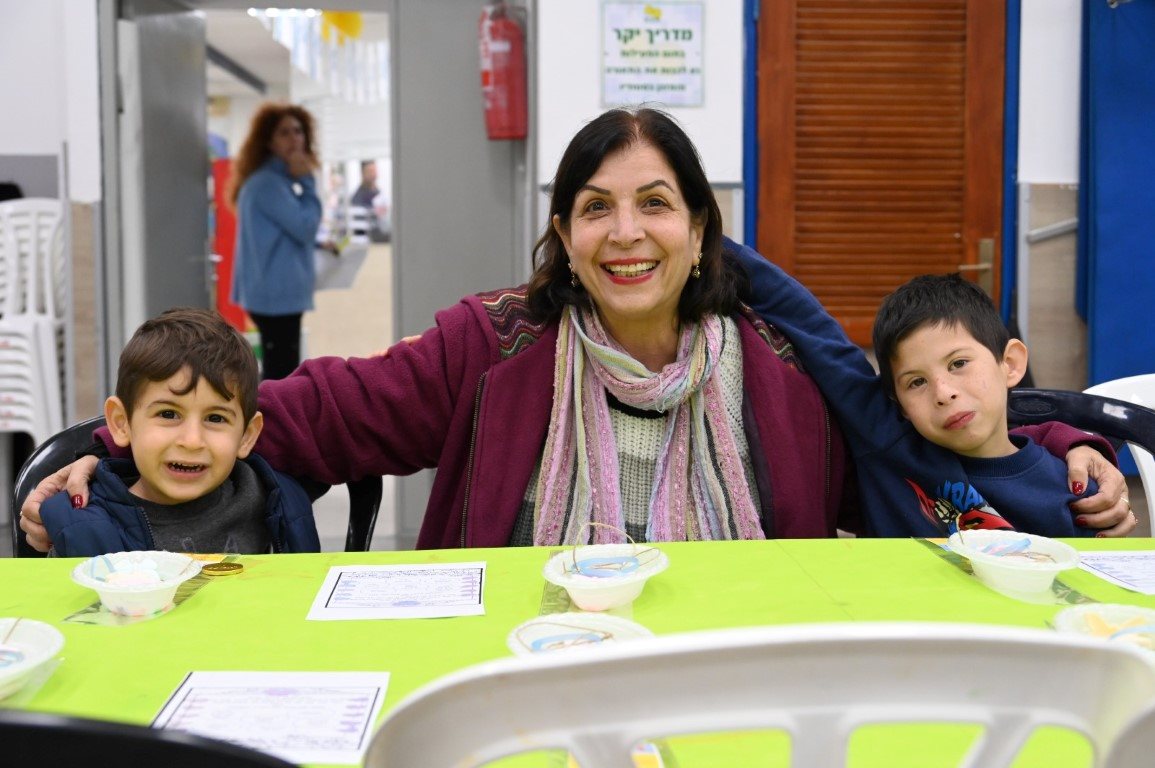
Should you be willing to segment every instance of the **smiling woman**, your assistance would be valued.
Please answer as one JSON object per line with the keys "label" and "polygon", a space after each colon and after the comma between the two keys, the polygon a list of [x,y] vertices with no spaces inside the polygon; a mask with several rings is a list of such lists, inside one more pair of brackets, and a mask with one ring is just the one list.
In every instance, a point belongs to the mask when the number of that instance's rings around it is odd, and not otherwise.
{"label": "smiling woman", "polygon": [[[309,361],[292,378],[263,385],[260,403],[267,425],[257,449],[277,466],[328,482],[362,473],[400,473],[435,465],[439,467],[418,544],[422,546],[545,544],[624,540],[648,541],[832,536],[842,502],[844,455],[841,438],[814,383],[799,369],[784,339],[755,317],[741,311],[736,297],[742,281],[737,266],[722,257],[722,219],[694,146],[672,118],[653,109],[608,111],[582,128],[567,147],[556,173],[549,225],[536,250],[537,266],[528,286],[468,297],[459,306],[439,313],[437,328],[373,361]],[[339,410],[314,404],[341,403]]]}

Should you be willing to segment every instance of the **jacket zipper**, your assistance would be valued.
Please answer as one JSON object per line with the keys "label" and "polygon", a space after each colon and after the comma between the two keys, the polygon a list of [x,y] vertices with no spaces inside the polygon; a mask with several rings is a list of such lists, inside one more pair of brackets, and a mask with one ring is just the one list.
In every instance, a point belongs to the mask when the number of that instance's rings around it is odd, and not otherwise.
{"label": "jacket zipper", "polygon": [[468,511],[472,485],[472,476],[479,418],[480,402],[488,371],[480,376],[475,394],[471,436],[467,465],[466,477],[467,482],[461,515],[460,536],[460,548],[466,548],[466,528]]}

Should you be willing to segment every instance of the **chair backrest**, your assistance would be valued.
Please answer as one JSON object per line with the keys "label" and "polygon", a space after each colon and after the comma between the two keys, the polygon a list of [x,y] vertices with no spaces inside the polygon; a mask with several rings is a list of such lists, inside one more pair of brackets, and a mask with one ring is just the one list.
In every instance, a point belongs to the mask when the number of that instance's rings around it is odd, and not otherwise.
{"label": "chair backrest", "polygon": [[[1060,421],[1081,429],[1096,432],[1118,444],[1125,442],[1132,448],[1139,466],[1149,510],[1155,498],[1155,464],[1149,466],[1146,475],[1140,462],[1141,453],[1146,453],[1148,461],[1155,450],[1155,410],[1122,397],[1098,393],[1024,388],[1010,391],[1008,402],[1008,418],[1011,424],[1035,424],[1047,421]],[[1149,397],[1146,402],[1155,406],[1155,397]]]}
{"label": "chair backrest", "polygon": [[[1084,391],[1089,394],[1113,398],[1155,409],[1155,374],[1145,374],[1102,382]],[[1155,499],[1155,458],[1152,454],[1152,447],[1150,443],[1144,446],[1132,441],[1128,441],[1128,447],[1136,463],[1147,500],[1149,509],[1155,509],[1152,504]]]}
{"label": "chair backrest", "polygon": [[1111,748],[1105,763],[1105,768],[1149,768],[1155,760],[1155,705],[1135,717],[1117,738]]}
{"label": "chair backrest", "polygon": [[0,738],[5,764],[33,768],[53,768],[76,765],[102,766],[131,762],[138,765],[171,768],[289,768],[292,764],[270,755],[237,745],[184,732],[26,711],[0,709]]}
{"label": "chair backrest", "polygon": [[13,542],[13,552],[18,557],[31,557],[44,556],[27,544],[24,534],[20,529],[18,512],[25,498],[43,479],[76,459],[82,452],[93,444],[92,431],[106,422],[103,416],[91,418],[68,427],[45,440],[37,447],[24,463],[16,477],[12,510]]}
{"label": "chair backrest", "polygon": [[[13,551],[17,557],[43,556],[28,545],[19,525],[18,511],[25,498],[43,479],[71,462],[93,444],[92,432],[106,423],[103,416],[92,418],[69,427],[42,442],[25,462],[18,474],[15,482],[12,521]],[[345,551],[369,551],[382,497],[382,479],[378,475],[349,483],[350,512]]]}
{"label": "chair backrest", "polygon": [[366,768],[467,767],[528,750],[567,749],[584,768],[631,768],[630,749],[642,741],[682,734],[777,728],[790,734],[792,767],[844,765],[850,737],[861,726],[874,723],[970,723],[984,729],[962,764],[990,768],[1008,765],[1035,729],[1054,725],[1084,734],[1093,745],[1098,766],[1108,746],[1136,713],[1155,700],[1155,669],[1138,648],[1041,630],[980,625],[916,623],[847,623],[762,627],[662,636],[485,663],[453,673],[413,693],[388,714],[374,735],[364,762]]}
{"label": "chair backrest", "polygon": [[64,281],[62,206],[60,200],[48,198],[23,198],[0,203],[0,282],[3,286],[0,310],[5,314],[37,314],[55,317]]}

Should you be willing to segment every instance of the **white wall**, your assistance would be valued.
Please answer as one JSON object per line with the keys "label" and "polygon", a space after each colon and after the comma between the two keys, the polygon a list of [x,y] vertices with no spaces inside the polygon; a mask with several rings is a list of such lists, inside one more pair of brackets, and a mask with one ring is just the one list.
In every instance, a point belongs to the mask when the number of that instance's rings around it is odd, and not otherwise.
{"label": "white wall", "polygon": [[1079,85],[1081,23],[1081,0],[1021,0],[1022,22],[1020,71],[1019,182],[1026,183],[1068,184],[1078,182]]}
{"label": "white wall", "polygon": [[4,119],[0,121],[0,154],[61,155],[63,144],[68,143],[69,197],[76,202],[90,202],[100,199],[100,173],[96,6],[94,0],[40,0],[34,4],[23,0],[0,0],[0,104],[4,105]]}
{"label": "white wall", "polygon": [[[607,108],[601,103],[601,3],[588,0],[573,2],[546,0],[537,3],[538,67],[537,101],[538,105],[537,170],[540,185],[549,184],[566,145],[579,128]],[[702,0],[704,14],[703,69],[704,80],[702,108],[669,108],[689,134],[700,151],[708,178],[714,184],[737,183],[742,181],[742,130],[743,32],[741,0]]]}

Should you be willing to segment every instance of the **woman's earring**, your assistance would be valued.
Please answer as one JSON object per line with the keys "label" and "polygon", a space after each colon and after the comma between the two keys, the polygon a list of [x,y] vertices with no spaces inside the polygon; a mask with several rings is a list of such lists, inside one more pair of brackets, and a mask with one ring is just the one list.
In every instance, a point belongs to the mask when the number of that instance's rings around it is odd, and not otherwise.
{"label": "woman's earring", "polygon": [[701,273],[699,265],[702,257],[702,253],[700,252],[694,262],[693,268],[691,272],[691,276],[696,279],[701,277]]}
{"label": "woman's earring", "polygon": [[569,262],[569,267],[571,274],[571,278],[570,282],[572,287],[576,288],[580,286],[580,281],[577,275],[572,266],[572,262]]}

